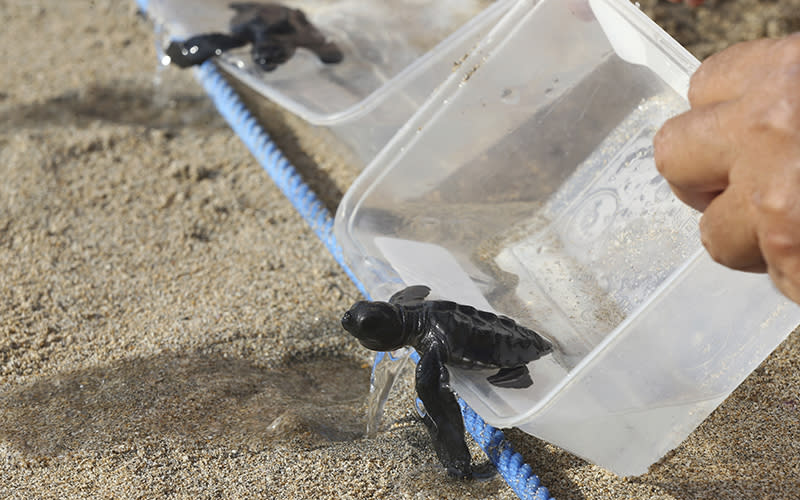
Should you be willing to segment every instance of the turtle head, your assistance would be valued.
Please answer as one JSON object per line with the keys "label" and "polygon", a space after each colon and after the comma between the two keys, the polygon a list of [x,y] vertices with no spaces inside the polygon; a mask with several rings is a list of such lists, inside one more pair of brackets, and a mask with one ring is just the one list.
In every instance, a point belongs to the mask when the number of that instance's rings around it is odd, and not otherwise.
{"label": "turtle head", "polygon": [[344,329],[357,338],[364,347],[377,351],[391,351],[407,345],[404,338],[402,312],[395,306],[386,302],[376,302],[360,301],[355,304],[343,315],[341,322]]}

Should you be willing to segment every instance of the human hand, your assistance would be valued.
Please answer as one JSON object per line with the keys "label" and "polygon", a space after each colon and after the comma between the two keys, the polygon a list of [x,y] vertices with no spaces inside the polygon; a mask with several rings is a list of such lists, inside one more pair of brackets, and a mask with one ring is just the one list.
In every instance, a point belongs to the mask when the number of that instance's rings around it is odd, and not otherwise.
{"label": "human hand", "polygon": [[712,258],[723,265],[743,271],[768,272],[775,284],[786,296],[800,303],[800,33],[776,40],[765,39],[737,44],[707,59],[692,77],[689,91],[690,111],[668,120],[654,138],[656,166],[681,200],[704,213],[700,222],[701,239]]}

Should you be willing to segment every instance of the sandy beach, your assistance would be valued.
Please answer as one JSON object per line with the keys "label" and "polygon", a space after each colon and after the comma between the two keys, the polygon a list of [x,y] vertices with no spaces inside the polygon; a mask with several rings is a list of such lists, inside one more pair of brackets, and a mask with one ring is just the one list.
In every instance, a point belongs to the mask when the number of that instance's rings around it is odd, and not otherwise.
{"label": "sandy beach", "polygon": [[[339,317],[360,295],[355,287],[219,115],[189,71],[157,70],[152,26],[129,1],[9,0],[0,3],[0,400],[0,498],[268,498],[517,499],[499,475],[479,482],[447,479],[413,410],[413,391],[408,375],[393,393],[381,431],[374,439],[363,438],[365,404],[372,356],[341,330]],[[623,479],[520,431],[508,430],[509,439],[557,499],[680,499],[797,498],[800,488],[800,336],[796,331],[681,445],[641,477]],[[701,58],[735,41],[800,30],[800,0],[722,0],[697,10],[644,0],[641,7]],[[258,110],[266,128],[332,211],[357,171],[307,126],[268,102]],[[470,441],[475,462],[486,462],[484,454]]]}

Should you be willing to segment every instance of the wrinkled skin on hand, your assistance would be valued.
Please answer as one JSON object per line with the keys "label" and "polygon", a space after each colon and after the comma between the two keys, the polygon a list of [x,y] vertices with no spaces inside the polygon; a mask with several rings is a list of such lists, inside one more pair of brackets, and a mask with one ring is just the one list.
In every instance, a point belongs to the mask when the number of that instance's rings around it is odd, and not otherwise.
{"label": "wrinkled skin on hand", "polygon": [[707,59],[692,77],[689,91],[690,111],[669,120],[655,136],[655,157],[657,168],[670,184],[676,196],[689,205],[703,212],[700,228],[703,243],[714,260],[733,269],[755,272],[767,272],[781,292],[796,302],[800,302],[800,151],[800,33],[779,40],[765,39],[737,44]]}

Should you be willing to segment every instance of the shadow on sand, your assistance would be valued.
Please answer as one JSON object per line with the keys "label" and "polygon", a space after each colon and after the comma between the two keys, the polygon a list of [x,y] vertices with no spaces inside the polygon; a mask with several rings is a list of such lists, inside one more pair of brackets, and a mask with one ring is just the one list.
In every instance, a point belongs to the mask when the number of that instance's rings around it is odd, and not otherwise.
{"label": "shadow on sand", "polygon": [[166,129],[190,126],[194,128],[218,128],[227,126],[210,101],[203,95],[193,95],[177,93],[165,83],[161,86],[139,87],[125,82],[115,86],[105,85],[93,85],[77,90],[71,90],[40,103],[22,104],[0,112],[0,131],[8,131],[16,128],[37,127],[43,124],[72,124],[83,126],[94,120],[129,125],[137,125]]}
{"label": "shadow on sand", "polygon": [[131,443],[144,436],[159,436],[186,442],[221,440],[233,446],[262,446],[275,441],[302,438],[311,446],[358,438],[364,432],[364,398],[368,384],[368,371],[355,361],[337,358],[292,362],[278,370],[263,370],[244,360],[226,358],[220,355],[188,354],[162,354],[154,357],[127,359],[100,367],[68,373],[0,393],[0,438],[24,453],[35,456],[53,456],[79,449],[99,450],[122,443]]}

